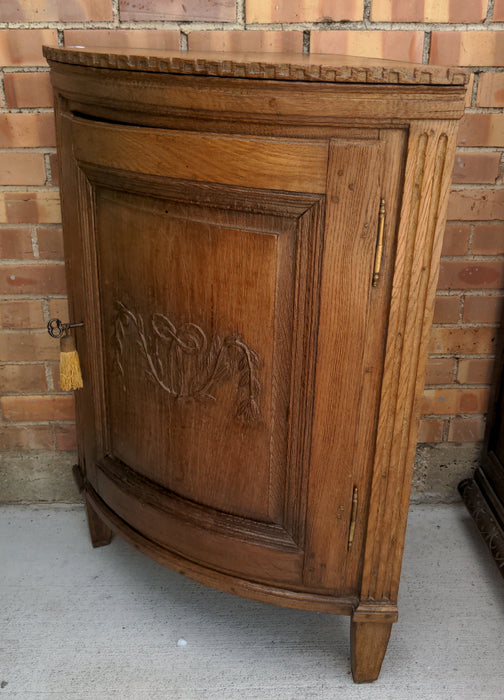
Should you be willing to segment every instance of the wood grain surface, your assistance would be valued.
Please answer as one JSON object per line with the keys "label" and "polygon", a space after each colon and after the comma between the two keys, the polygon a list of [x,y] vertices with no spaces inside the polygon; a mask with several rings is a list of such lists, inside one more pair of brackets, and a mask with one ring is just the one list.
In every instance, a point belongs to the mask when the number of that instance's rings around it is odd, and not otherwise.
{"label": "wood grain surface", "polygon": [[[113,530],[157,560],[215,587],[287,606],[351,614],[352,668],[356,682],[376,679],[397,613],[397,597],[418,415],[458,119],[463,111],[465,71],[305,57],[296,62],[277,57],[154,55],[48,49],[55,91],[65,244],[71,319],[85,323],[76,337],[86,387],[76,395],[80,463],[93,543],[105,544]],[[373,285],[377,258],[381,273]]]}

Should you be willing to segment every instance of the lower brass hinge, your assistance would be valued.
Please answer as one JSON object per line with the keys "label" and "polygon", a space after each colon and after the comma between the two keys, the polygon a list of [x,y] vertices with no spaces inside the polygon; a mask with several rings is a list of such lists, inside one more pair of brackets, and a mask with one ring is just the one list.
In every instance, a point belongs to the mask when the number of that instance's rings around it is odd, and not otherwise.
{"label": "lower brass hinge", "polygon": [[358,488],[355,486],[353,490],[352,503],[349,534],[348,541],[348,551],[350,551],[352,547],[354,539],[356,525],[358,505]]}

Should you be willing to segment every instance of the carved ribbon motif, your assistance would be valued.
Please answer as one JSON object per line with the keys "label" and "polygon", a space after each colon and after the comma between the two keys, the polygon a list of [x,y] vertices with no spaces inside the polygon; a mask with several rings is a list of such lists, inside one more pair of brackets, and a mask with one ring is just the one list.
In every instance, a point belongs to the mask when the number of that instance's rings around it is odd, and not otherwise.
{"label": "carved ribbon motif", "polygon": [[215,400],[212,390],[218,383],[238,376],[238,404],[236,415],[245,422],[253,422],[261,416],[258,401],[261,387],[257,374],[260,362],[257,355],[238,334],[230,334],[223,338],[215,334],[210,342],[201,327],[193,323],[185,323],[177,328],[168,317],[159,313],[154,313],[147,327],[141,315],[133,312],[120,301],[116,301],[114,319],[114,355],[115,363],[123,379],[123,386],[126,390],[124,362],[128,347],[125,342],[128,332],[133,331],[136,337],[136,344],[146,364],[145,373],[169,395],[176,399]]}

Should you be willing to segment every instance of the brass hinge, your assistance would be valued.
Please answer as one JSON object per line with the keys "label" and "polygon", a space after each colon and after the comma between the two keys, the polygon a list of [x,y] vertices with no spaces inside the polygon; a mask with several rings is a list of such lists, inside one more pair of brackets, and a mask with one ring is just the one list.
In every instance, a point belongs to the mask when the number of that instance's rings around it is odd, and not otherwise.
{"label": "brass hinge", "polygon": [[377,286],[380,273],[383,253],[384,243],[385,208],[385,201],[382,197],[380,203],[378,225],[378,238],[376,247],[374,264],[372,282],[372,286],[376,287]]}
{"label": "brass hinge", "polygon": [[348,551],[350,551],[352,547],[354,539],[356,525],[358,505],[358,488],[355,486],[353,490],[352,503],[349,534],[348,541]]}

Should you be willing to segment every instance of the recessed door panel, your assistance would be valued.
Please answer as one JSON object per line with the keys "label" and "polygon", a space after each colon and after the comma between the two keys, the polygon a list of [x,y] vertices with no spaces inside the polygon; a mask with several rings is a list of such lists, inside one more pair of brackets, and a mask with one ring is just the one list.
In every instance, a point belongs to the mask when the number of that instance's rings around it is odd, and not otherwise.
{"label": "recessed door panel", "polygon": [[181,207],[164,200],[100,189],[97,194],[96,223],[105,362],[109,452],[136,471],[181,496],[215,509],[268,522],[282,519],[286,472],[288,413],[293,350],[292,340],[295,306],[295,274],[298,219],[225,213],[224,217],[196,204]]}

